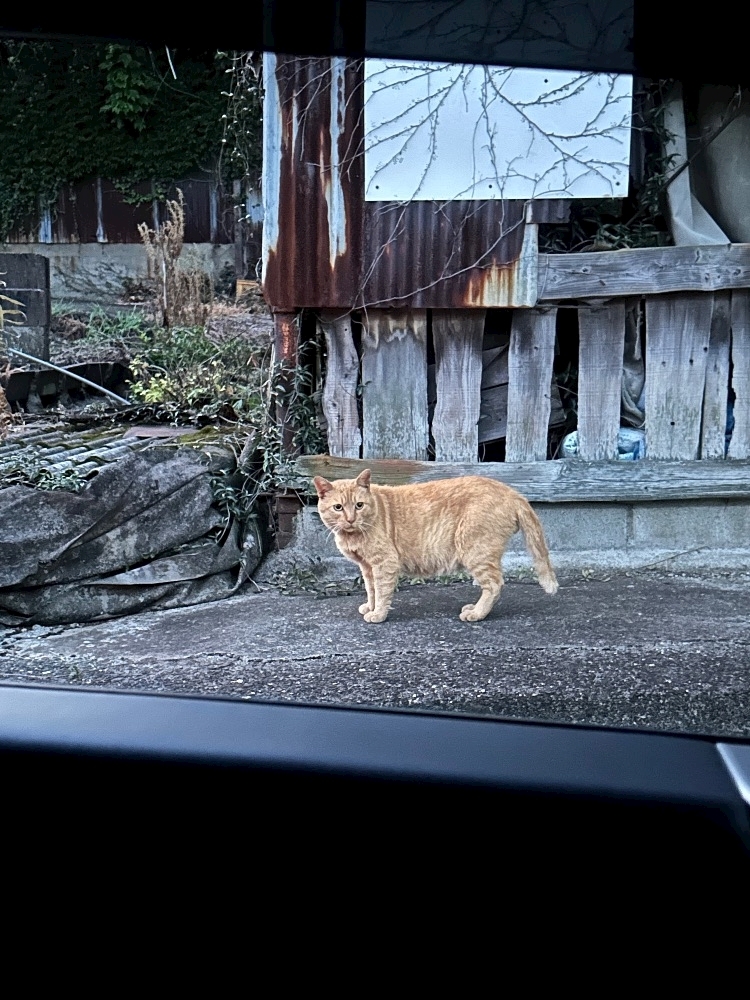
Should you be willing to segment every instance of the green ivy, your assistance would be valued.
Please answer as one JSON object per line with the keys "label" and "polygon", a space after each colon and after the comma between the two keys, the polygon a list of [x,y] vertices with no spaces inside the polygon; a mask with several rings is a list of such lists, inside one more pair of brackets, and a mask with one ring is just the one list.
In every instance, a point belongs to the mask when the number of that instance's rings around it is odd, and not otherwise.
{"label": "green ivy", "polygon": [[[26,42],[6,40],[0,44],[0,239],[16,228],[27,228],[38,207],[39,199],[51,204],[62,187],[96,175],[112,180],[131,202],[139,200],[135,186],[155,179],[161,191],[199,166],[215,162],[222,147],[225,124],[227,70],[232,70],[230,54],[201,51],[178,50],[171,53],[176,80],[165,51],[109,44],[87,44],[75,42]],[[224,163],[225,173],[231,172],[231,162]]]}

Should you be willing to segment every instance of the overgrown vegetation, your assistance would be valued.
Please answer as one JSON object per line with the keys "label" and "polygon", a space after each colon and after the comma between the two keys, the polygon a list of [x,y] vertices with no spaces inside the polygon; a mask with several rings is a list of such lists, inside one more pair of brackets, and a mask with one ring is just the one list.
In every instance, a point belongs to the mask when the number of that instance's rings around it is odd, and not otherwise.
{"label": "overgrown vegetation", "polygon": [[266,389],[268,358],[259,354],[257,348],[237,338],[221,344],[212,341],[201,327],[175,327],[170,329],[153,329],[140,335],[140,348],[131,360],[130,366],[133,376],[131,395],[135,403],[145,404],[153,418],[178,425],[216,423],[226,424],[257,423],[258,414],[268,402]]}
{"label": "overgrown vegetation", "polygon": [[226,53],[218,53],[219,58],[228,62],[225,71],[228,88],[222,92],[227,102],[223,116],[222,157],[231,175],[245,180],[251,186],[256,186],[260,179],[262,168],[262,97],[261,56],[254,52],[242,52]]}
{"label": "overgrown vegetation", "polygon": [[634,148],[641,151],[641,163],[632,165],[637,181],[632,176],[628,198],[593,201],[573,201],[570,222],[563,225],[540,226],[540,249],[544,252],[573,252],[610,250],[668,245],[671,241],[666,217],[665,200],[673,159],[664,153],[664,142],[670,137],[664,125],[663,102],[672,81],[658,81],[644,87],[634,95],[633,128],[640,139]]}
{"label": "overgrown vegetation", "polygon": [[168,219],[154,231],[144,223],[139,224],[138,229],[156,275],[157,293],[154,300],[162,325],[169,328],[179,325],[204,327],[209,315],[212,296],[212,286],[209,274],[199,266],[180,263],[180,258],[184,244],[185,218],[183,191],[177,189],[178,198],[166,202]]}
{"label": "overgrown vegetation", "polygon": [[0,482],[3,488],[16,485],[32,486],[45,491],[64,490],[71,492],[77,492],[86,485],[88,478],[75,468],[71,468],[61,471],[54,471],[45,466],[43,462],[29,463],[27,457],[20,458],[11,455],[5,458],[0,455]]}
{"label": "overgrown vegetation", "polygon": [[[233,56],[212,51],[182,50],[170,54],[175,74],[166,51],[133,46],[76,42],[3,40],[0,44],[0,240],[15,228],[25,228],[41,204],[53,204],[61,187],[97,175],[112,180],[130,203],[164,197],[170,185],[201,165],[215,163],[224,144],[227,71],[232,74]],[[222,164],[225,181],[239,175],[230,156]]]}

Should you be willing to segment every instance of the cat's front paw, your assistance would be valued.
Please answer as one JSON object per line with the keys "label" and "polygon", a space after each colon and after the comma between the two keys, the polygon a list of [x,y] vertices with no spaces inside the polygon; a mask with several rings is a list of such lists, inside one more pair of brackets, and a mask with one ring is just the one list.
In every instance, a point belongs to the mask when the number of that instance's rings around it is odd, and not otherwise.
{"label": "cat's front paw", "polygon": [[386,620],[388,612],[383,612],[367,611],[364,615],[364,620],[369,623],[380,623]]}
{"label": "cat's front paw", "polygon": [[358,610],[360,614],[365,615],[370,611],[374,610],[372,605],[368,601],[360,606]]}

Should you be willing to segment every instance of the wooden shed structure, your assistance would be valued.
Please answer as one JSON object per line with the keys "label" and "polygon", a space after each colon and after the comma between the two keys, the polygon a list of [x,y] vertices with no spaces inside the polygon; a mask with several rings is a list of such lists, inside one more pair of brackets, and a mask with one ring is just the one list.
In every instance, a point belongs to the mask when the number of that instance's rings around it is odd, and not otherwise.
{"label": "wooden shed structure", "polygon": [[[365,198],[363,64],[341,58],[320,59],[264,56],[264,293],[275,315],[277,358],[294,359],[300,312],[314,312],[328,350],[324,405],[328,428],[328,455],[299,458],[303,474],[350,475],[367,464],[383,483],[478,472],[501,478],[541,502],[750,497],[750,244],[737,244],[560,254],[538,253],[538,225],[568,219],[570,202],[564,198],[383,202]],[[550,459],[547,440],[561,410],[553,373],[556,334],[562,312],[576,314],[578,337],[577,421],[579,456],[574,460]],[[628,324],[636,329],[645,364],[645,461],[617,462],[622,402],[623,364]],[[504,442],[504,461],[481,462],[481,444],[500,437]],[[513,310],[505,334],[492,333],[495,310]],[[727,449],[727,401],[733,401],[733,428]]]}

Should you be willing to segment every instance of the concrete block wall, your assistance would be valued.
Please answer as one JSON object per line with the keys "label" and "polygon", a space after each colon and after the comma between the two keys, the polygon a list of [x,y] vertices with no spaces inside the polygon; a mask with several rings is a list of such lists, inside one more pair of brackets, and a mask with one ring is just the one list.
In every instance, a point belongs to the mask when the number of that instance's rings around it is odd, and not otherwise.
{"label": "concrete block wall", "polygon": [[[50,288],[53,304],[65,304],[86,309],[96,306],[116,305],[124,300],[126,281],[147,282],[153,280],[145,247],[141,244],[88,243],[76,244],[25,243],[0,245],[0,272],[2,269],[2,254],[31,253],[46,257],[50,263]],[[185,243],[180,259],[204,267],[215,280],[225,263],[234,264],[234,248],[232,244]]]}
{"label": "concrete block wall", "polygon": [[[642,503],[570,503],[533,505],[544,527],[553,563],[560,572],[600,571],[607,572],[654,569],[679,572],[750,571],[750,501],[697,500]],[[292,542],[281,551],[272,553],[256,576],[259,581],[270,580],[276,572],[287,572],[294,567],[316,567],[316,575],[325,580],[347,579],[357,574],[356,567],[340,556],[329,533],[321,523],[316,506],[305,506],[295,520]],[[511,541],[503,564],[507,575],[529,570],[532,564],[519,533]]]}

